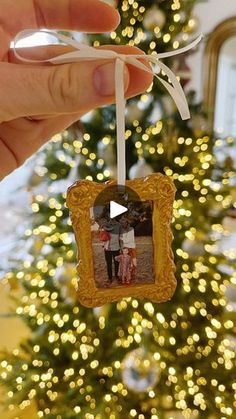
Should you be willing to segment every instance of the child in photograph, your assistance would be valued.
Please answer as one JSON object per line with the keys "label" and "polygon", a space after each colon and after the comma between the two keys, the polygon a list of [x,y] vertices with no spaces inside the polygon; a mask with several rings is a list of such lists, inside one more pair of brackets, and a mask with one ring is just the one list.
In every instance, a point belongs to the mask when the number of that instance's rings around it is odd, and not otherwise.
{"label": "child in photograph", "polygon": [[128,252],[132,259],[132,274],[131,272],[132,279],[134,279],[136,274],[137,268],[137,261],[136,246],[135,239],[134,228],[131,227],[129,222],[127,219],[123,219],[122,222],[122,233],[120,238],[122,246],[128,249]]}
{"label": "child in photograph", "polygon": [[119,262],[118,276],[120,279],[122,284],[130,284],[131,282],[131,275],[133,263],[132,265],[132,259],[130,255],[129,256],[129,252],[128,248],[124,247],[121,254],[120,255],[115,257],[115,259],[118,263]]}

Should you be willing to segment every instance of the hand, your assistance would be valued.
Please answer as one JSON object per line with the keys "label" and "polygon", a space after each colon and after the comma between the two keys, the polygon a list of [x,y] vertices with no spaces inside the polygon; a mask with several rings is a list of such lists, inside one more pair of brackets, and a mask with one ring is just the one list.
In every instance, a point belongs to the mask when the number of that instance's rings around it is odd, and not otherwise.
{"label": "hand", "polygon": [[[15,58],[14,54],[10,47],[10,43],[19,31],[30,28],[38,29],[42,28],[72,30],[94,33],[111,31],[116,28],[120,20],[119,14],[114,8],[99,0],[1,0],[0,9],[0,92],[0,179],[7,175],[21,164],[55,134],[65,129],[83,115],[94,108],[115,102],[114,79],[114,61],[105,64],[101,61],[74,63],[55,66],[50,64],[24,64]],[[152,81],[152,75],[127,64],[125,73],[126,99],[145,91]],[[66,46],[51,46],[20,49],[20,54],[25,57],[43,60],[72,50]],[[110,49],[123,53],[136,54],[142,53],[138,48],[126,46],[109,46]],[[33,116],[33,120],[26,119]]]}

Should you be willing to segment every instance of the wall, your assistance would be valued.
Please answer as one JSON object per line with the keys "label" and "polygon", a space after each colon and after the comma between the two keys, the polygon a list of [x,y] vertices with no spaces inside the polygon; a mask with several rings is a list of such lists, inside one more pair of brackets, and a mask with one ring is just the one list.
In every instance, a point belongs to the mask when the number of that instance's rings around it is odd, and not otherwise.
{"label": "wall", "polygon": [[[207,35],[214,30],[217,25],[226,19],[236,15],[236,0],[208,0],[203,2],[199,2],[195,7],[194,14],[199,20],[199,24],[198,33],[202,33],[205,35]],[[197,97],[200,101],[203,95],[203,76],[204,72],[203,63],[203,57],[206,39],[201,42],[201,44],[196,53],[192,54],[188,59],[188,63],[191,68],[192,74],[191,82],[188,85],[188,90],[193,89],[197,91]]]}
{"label": "wall", "polygon": [[236,37],[230,37],[224,44],[221,50],[218,67],[218,77],[216,97],[215,117],[215,121],[214,126],[216,131],[219,135],[228,136],[232,135],[236,137]]}

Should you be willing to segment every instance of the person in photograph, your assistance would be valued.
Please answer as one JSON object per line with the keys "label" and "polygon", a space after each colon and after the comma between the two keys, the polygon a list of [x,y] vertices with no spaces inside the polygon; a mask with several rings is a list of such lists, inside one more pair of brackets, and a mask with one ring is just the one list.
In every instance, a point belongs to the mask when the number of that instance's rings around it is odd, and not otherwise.
{"label": "person in photograph", "polygon": [[103,247],[104,245],[104,252],[107,269],[108,279],[109,283],[112,283],[113,277],[113,261],[114,263],[114,271],[115,277],[118,281],[119,277],[118,276],[119,263],[116,259],[116,258],[120,253],[121,246],[120,245],[120,240],[121,228],[119,222],[114,219],[111,219],[111,220],[103,224],[103,231],[108,233],[109,234],[109,238],[108,240],[104,242]]}
{"label": "person in photograph", "polygon": [[129,254],[129,249],[125,247],[123,247],[122,253],[119,255],[115,257],[116,262],[118,262],[119,266],[118,272],[118,276],[122,284],[129,284],[131,283],[131,279],[132,269],[133,265],[131,256]]}
{"label": "person in photograph", "polygon": [[129,256],[131,257],[132,261],[132,274],[131,272],[132,279],[135,279],[135,277],[137,270],[137,256],[135,238],[134,229],[126,218],[123,218],[123,220],[121,220],[122,230],[120,238],[122,248],[127,248],[128,250]]}

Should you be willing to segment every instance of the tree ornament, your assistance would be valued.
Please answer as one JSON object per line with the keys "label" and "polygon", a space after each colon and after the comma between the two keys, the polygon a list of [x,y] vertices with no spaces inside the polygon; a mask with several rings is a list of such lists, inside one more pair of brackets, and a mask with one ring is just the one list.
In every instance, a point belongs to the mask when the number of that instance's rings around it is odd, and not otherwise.
{"label": "tree ornament", "polygon": [[143,25],[147,30],[152,31],[157,27],[160,29],[162,29],[165,24],[166,20],[166,16],[164,12],[156,6],[152,6],[145,14],[143,21]]}
{"label": "tree ornament", "polygon": [[[87,307],[95,307],[127,297],[146,298],[158,303],[170,299],[175,289],[176,285],[174,274],[175,269],[171,247],[172,235],[170,230],[175,192],[175,188],[171,179],[161,173],[126,181],[125,185],[119,185],[115,180],[104,184],[86,180],[78,181],[69,188],[67,195],[67,205],[69,209],[78,247],[79,263],[77,268],[79,277],[78,300]],[[111,211],[115,204],[115,214]]]}
{"label": "tree ornament", "polygon": [[[168,232],[172,215],[173,193],[175,188],[170,178],[164,177],[160,174],[149,175],[126,182],[125,129],[125,96],[123,76],[124,72],[124,55],[116,59],[115,72],[117,134],[117,184],[110,183],[105,185],[98,184],[94,182],[79,181],[68,190],[67,199],[67,205],[70,210],[81,262],[78,266],[78,272],[80,279],[78,296],[81,303],[89,307],[94,307],[126,297],[149,298],[155,302],[165,301],[170,298],[176,286],[175,279],[173,275],[175,269],[170,244],[172,235]],[[167,88],[167,81],[162,80],[161,75],[157,76],[174,99],[182,119],[188,119],[190,115],[185,95],[177,79],[168,68],[160,63],[161,54],[159,54],[157,63],[155,57],[151,55],[151,61],[156,63],[160,69],[164,70],[172,85]],[[98,154],[106,163],[107,167],[113,167],[115,156],[110,134],[101,140],[98,145]],[[141,234],[144,238],[148,251],[143,247],[141,254],[146,250],[146,263],[137,257],[138,238]],[[143,160],[137,164],[139,171],[150,173],[150,169]],[[131,59],[131,64],[140,67],[139,63],[132,54]],[[118,206],[119,210],[117,214],[112,214],[112,204]],[[138,217],[139,228],[134,228],[135,217]],[[162,294],[163,286],[164,282],[169,294]],[[140,200],[142,208],[140,212],[134,209],[135,204],[138,209]],[[127,211],[127,217],[115,218]],[[105,56],[110,57],[110,51],[103,50]],[[87,53],[96,55],[99,51],[95,50]],[[104,175],[99,173],[98,180],[103,180]],[[116,190],[115,197],[111,191],[113,186]],[[173,154],[173,148],[168,143],[168,148]],[[133,237],[129,240],[124,238],[129,234]],[[129,63],[129,57],[125,55],[125,62]],[[63,57],[59,56],[59,61],[65,62]],[[194,45],[199,42],[200,38],[192,44]],[[186,51],[190,47],[185,47],[182,52]],[[136,198],[129,198],[134,193]],[[177,145],[177,134],[174,141]],[[167,220],[163,221],[166,213]],[[144,220],[146,229],[143,228]],[[176,55],[175,51],[170,55]],[[137,166],[135,170],[137,176]]]}
{"label": "tree ornament", "polygon": [[[159,173],[132,180],[126,182],[126,162],[125,97],[124,74],[125,64],[130,64],[157,77],[173,98],[182,118],[189,119],[190,114],[186,97],[178,80],[172,71],[161,60],[187,51],[199,43],[202,37],[199,37],[188,46],[171,52],[155,55],[142,55],[142,59],[152,63],[152,67],[140,61],[140,54],[120,54],[105,48],[101,50],[79,42],[62,34],[54,33],[54,37],[72,47],[74,52],[40,61],[57,65],[89,59],[115,60],[116,131],[117,135],[117,181],[114,185],[116,190],[116,200],[121,200],[123,204],[114,201],[106,183],[102,185],[88,180],[75,182],[68,190],[67,205],[71,212],[71,218],[81,259],[78,268],[79,280],[79,301],[90,308],[125,297],[149,298],[155,302],[163,302],[171,298],[176,287],[176,281],[174,275],[175,268],[171,248],[172,235],[170,226],[172,217],[175,192],[175,186],[170,178]],[[108,167],[115,166],[115,155],[110,134],[103,137],[98,144],[98,154]],[[76,276],[72,276],[71,268],[65,265],[63,271],[56,272],[55,278],[63,283],[63,297],[69,301],[74,301],[67,280],[72,277],[73,285],[77,285]],[[146,25],[163,26],[166,19],[164,12],[154,7],[146,14]],[[29,28],[16,35],[15,46],[20,39],[36,33]],[[15,56],[20,60],[28,62],[33,61],[21,57],[19,51],[14,47]],[[105,171],[96,175],[98,180],[104,180]],[[144,249],[139,252],[141,259],[137,257],[138,243]],[[112,213],[112,204],[116,206],[116,214]],[[141,160],[141,169],[147,168]],[[127,211],[127,216],[117,217]],[[95,212],[99,212],[99,216],[95,217]],[[168,80],[163,78],[163,71]],[[136,222],[139,226],[135,232]],[[96,243],[99,238],[102,243]],[[142,234],[143,240],[138,239]],[[103,203],[99,200],[103,196]],[[114,261],[114,273],[112,268]]]}
{"label": "tree ornament", "polygon": [[159,382],[161,374],[161,369],[157,362],[144,348],[139,348],[132,351],[127,354],[122,362],[122,377],[123,381],[128,388],[133,391],[139,393],[148,391],[152,389]]}
{"label": "tree ornament", "polygon": [[129,171],[129,175],[130,179],[133,179],[147,176],[152,173],[153,173],[153,168],[147,163],[143,157],[140,157],[137,162],[131,167]]}

